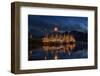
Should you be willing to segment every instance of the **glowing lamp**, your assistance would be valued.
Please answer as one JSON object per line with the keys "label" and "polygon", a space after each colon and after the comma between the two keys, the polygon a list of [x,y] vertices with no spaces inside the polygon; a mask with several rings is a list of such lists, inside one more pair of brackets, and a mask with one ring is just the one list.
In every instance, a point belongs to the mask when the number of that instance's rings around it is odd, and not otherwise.
{"label": "glowing lamp", "polygon": [[55,26],[54,31],[58,31],[58,28],[56,27]]}

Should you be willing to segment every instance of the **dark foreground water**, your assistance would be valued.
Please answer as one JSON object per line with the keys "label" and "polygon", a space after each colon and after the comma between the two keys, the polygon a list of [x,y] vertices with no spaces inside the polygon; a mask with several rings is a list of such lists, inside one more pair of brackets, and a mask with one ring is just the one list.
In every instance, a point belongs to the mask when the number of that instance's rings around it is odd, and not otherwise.
{"label": "dark foreground water", "polygon": [[28,60],[31,60],[29,61],[34,60],[49,60],[64,59],[75,59],[84,58],[88,58],[88,54],[87,45],[88,44],[84,43],[80,42],[82,43],[78,43],[70,44],[62,45],[48,46],[39,46],[35,48],[33,47],[30,51],[29,49],[28,56]]}

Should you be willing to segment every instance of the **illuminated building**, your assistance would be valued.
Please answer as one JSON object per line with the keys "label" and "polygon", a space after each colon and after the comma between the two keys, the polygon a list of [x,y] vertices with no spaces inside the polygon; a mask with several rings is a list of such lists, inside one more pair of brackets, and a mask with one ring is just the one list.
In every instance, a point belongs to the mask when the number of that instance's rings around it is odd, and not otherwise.
{"label": "illuminated building", "polygon": [[68,33],[69,34],[64,34],[60,33],[57,27],[55,27],[53,32],[51,33],[53,34],[48,34],[44,37],[42,39],[43,44],[45,45],[49,45],[49,43],[57,43],[61,44],[66,43],[75,43],[76,41],[73,35],[72,35]]}

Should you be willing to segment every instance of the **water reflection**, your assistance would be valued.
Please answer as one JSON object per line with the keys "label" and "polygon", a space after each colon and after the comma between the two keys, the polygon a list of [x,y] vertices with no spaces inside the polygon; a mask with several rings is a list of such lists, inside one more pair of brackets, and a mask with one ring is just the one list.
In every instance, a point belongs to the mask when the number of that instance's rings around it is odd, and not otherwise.
{"label": "water reflection", "polygon": [[87,44],[83,43],[70,43],[72,44],[61,45],[57,45],[53,46],[55,45],[51,46],[50,45],[46,46],[48,45],[44,46],[40,46],[36,48],[33,48],[33,49],[29,51],[29,60],[46,60],[55,59],[53,60],[60,59],[68,59],[83,58],[87,58],[88,57],[87,54]]}
{"label": "water reflection", "polygon": [[56,52],[60,52],[61,51],[66,53],[67,52],[70,56],[70,54],[75,47],[76,46],[74,42],[73,44],[69,44],[56,46],[45,46],[41,47],[45,50],[44,51],[48,52],[49,51]]}

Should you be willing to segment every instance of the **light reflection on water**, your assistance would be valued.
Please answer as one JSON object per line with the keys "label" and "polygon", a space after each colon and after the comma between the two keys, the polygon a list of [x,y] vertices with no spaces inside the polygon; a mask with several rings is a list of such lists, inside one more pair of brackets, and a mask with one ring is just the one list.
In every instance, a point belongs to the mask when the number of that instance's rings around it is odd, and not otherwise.
{"label": "light reflection on water", "polygon": [[87,58],[88,57],[87,54],[87,44],[79,43],[75,43],[71,44],[61,45],[51,46],[47,45],[49,46],[40,46],[37,48],[33,48],[33,49],[29,51],[29,60],[48,60],[55,59],[53,60],[62,59],[68,59],[83,58]]}

